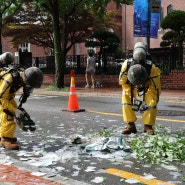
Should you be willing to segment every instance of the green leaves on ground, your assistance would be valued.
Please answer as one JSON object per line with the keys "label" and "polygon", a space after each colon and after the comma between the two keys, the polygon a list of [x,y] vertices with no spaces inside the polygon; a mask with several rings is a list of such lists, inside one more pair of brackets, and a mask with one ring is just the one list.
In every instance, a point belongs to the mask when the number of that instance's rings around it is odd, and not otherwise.
{"label": "green leaves on ground", "polygon": [[167,163],[172,161],[176,161],[185,162],[185,134],[181,134],[175,135],[177,134],[172,134],[169,130],[162,133],[157,133],[154,135],[148,135],[142,134],[144,135],[137,135],[132,139],[131,143],[131,147],[135,153],[137,159],[154,164],[157,163]]}

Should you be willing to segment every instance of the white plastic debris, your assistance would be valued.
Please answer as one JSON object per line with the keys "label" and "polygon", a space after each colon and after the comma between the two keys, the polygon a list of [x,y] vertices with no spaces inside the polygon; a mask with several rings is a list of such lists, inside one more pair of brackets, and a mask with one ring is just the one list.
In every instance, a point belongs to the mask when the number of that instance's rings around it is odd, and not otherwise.
{"label": "white plastic debris", "polygon": [[99,184],[97,183],[102,183],[104,180],[104,178],[102,177],[96,177],[92,180],[90,181],[95,183]]}
{"label": "white plastic debris", "polygon": [[31,174],[35,176],[42,176],[46,175],[46,173],[38,172],[32,172]]}
{"label": "white plastic debris", "polygon": [[107,149],[109,151],[113,151],[122,150],[126,152],[129,152],[131,149],[126,142],[123,137],[112,137],[108,138],[105,138],[101,139],[98,141],[94,143],[92,143],[86,146],[85,149],[86,152],[91,151],[102,151]]}

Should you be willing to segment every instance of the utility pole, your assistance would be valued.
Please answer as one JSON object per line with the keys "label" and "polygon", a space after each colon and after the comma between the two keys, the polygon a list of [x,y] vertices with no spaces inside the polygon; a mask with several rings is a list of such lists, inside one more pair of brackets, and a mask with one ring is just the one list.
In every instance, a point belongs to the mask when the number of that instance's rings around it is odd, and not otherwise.
{"label": "utility pole", "polygon": [[150,1],[152,0],[148,0],[148,26],[147,24],[148,28],[148,32],[147,35],[146,40],[148,47],[148,53],[150,50],[150,29],[151,19],[151,15],[150,4],[151,6]]}

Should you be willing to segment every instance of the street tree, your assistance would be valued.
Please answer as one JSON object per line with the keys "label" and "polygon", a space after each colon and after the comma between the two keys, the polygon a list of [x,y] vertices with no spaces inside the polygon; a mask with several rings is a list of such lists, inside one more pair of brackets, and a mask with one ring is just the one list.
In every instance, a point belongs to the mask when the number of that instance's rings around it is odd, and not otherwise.
{"label": "street tree", "polygon": [[[51,14],[53,26],[54,42],[55,67],[56,71],[55,72],[55,85],[59,88],[65,87],[64,86],[64,75],[65,63],[67,40],[68,35],[67,32],[67,23],[70,16],[72,15],[76,12],[81,12],[85,10],[89,10],[93,11],[98,18],[103,20],[104,16],[106,12],[106,7],[109,2],[111,2],[111,0],[103,1],[105,0],[100,0],[96,1],[92,0],[72,0],[74,1],[68,0],[37,0],[36,2],[40,4],[40,6],[44,8]],[[122,5],[119,3],[126,4],[134,2],[132,0],[114,0],[118,6]],[[62,16],[62,22],[59,21]],[[60,24],[62,25],[62,29],[60,29]]]}
{"label": "street tree", "polygon": [[95,30],[86,42],[85,45],[86,47],[95,48],[99,48],[99,53],[98,61],[100,64],[100,60],[102,60],[103,64],[103,68],[104,72],[106,71],[107,63],[107,53],[110,53],[108,54],[115,52],[118,47],[119,47],[120,42],[120,38],[115,33],[110,30],[107,30],[102,29],[98,30]]}
{"label": "street tree", "polygon": [[40,9],[40,7],[34,5],[33,3],[29,2],[24,2],[24,6],[22,6],[21,10],[16,14],[9,20],[9,23],[5,28],[2,33],[4,38],[5,37],[11,37],[11,45],[13,48],[17,48],[18,51],[21,43],[29,43],[40,46],[45,48],[49,48],[52,50],[54,49],[53,40],[53,31],[52,27],[51,18],[48,14],[48,13]]}
{"label": "street tree", "polygon": [[163,36],[162,35],[162,40],[163,40],[160,44],[161,47],[172,46],[172,52],[174,52],[177,46],[179,48],[180,54],[179,67],[182,68],[183,66],[183,44],[185,40],[185,11],[178,10],[174,10],[165,17],[161,22],[161,27],[165,32]]}
{"label": "street tree", "polygon": [[2,33],[3,29],[9,22],[9,21],[14,14],[18,12],[22,5],[22,0],[0,0],[0,5],[1,3],[0,8],[0,53],[1,55],[3,51],[2,50]]}

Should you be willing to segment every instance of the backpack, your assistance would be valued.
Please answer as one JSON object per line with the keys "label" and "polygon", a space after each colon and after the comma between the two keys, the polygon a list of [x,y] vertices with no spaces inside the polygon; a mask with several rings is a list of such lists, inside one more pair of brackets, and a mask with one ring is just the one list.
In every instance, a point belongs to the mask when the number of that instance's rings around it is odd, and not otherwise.
{"label": "backpack", "polygon": [[136,64],[139,64],[143,66],[143,68],[144,66],[148,74],[148,76],[150,76],[152,65],[152,61],[148,60],[145,61],[147,62],[140,62],[136,61],[132,58],[129,58],[127,64],[127,71],[128,71],[130,67]]}
{"label": "backpack", "polygon": [[[10,86],[10,90],[9,93],[11,93],[11,94],[15,92],[20,88],[21,88],[23,84],[22,79],[20,75],[20,73],[22,70],[18,68],[10,67],[11,68],[3,67],[5,68],[1,68],[1,72],[4,71],[5,71],[4,73],[0,75],[0,80],[6,81],[9,85]],[[8,82],[4,79],[4,76],[8,74],[8,73],[11,74],[12,78],[12,82]],[[0,99],[4,93],[6,90],[6,88],[4,92],[1,92]]]}

